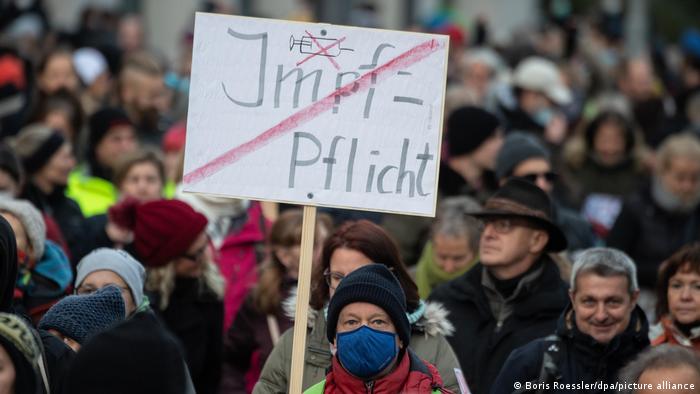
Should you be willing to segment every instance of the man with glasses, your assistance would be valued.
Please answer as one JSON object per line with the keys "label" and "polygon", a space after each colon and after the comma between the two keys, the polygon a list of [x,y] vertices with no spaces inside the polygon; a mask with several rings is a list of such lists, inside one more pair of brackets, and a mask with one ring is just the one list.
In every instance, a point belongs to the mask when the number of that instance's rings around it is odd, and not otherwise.
{"label": "man with glasses", "polygon": [[509,179],[513,177],[523,179],[533,183],[553,198],[554,208],[554,215],[553,219],[565,235],[568,242],[568,250],[572,252],[596,246],[598,242],[589,223],[575,211],[565,207],[554,200],[553,193],[555,182],[558,178],[558,174],[553,172],[550,152],[536,136],[520,132],[513,132],[507,136],[496,160],[495,172],[501,186]]}
{"label": "man with glasses", "polygon": [[511,179],[487,201],[482,212],[471,215],[483,220],[484,227],[480,241],[480,258],[476,266],[460,277],[436,288],[430,296],[430,300],[440,302],[450,311],[450,319],[458,333],[448,338],[457,356],[470,389],[475,394],[488,392],[501,367],[512,350],[537,338],[548,335],[555,329],[557,319],[567,304],[567,286],[561,279],[558,268],[548,254],[566,249],[567,243],[565,236],[553,221],[553,206],[547,194],[532,183],[519,179]]}

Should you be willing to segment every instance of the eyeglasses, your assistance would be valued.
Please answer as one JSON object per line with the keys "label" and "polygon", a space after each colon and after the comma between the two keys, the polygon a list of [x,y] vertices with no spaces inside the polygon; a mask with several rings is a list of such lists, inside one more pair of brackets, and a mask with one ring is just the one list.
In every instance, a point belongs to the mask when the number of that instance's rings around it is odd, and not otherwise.
{"label": "eyeglasses", "polygon": [[106,284],[105,286],[98,288],[91,286],[87,285],[78,287],[75,292],[76,294],[81,295],[86,295],[91,294],[102,288],[109,286],[113,286],[119,288],[122,293],[122,294],[126,294],[130,292],[130,289],[127,287],[121,286],[114,284]]}
{"label": "eyeglasses", "polygon": [[203,261],[208,244],[206,244],[192,254],[184,254],[180,256],[184,258],[198,263]]}
{"label": "eyeglasses", "polygon": [[323,274],[326,282],[330,289],[335,290],[345,276],[345,275],[336,272],[332,272],[328,269],[326,269]]}
{"label": "eyeglasses", "polygon": [[482,220],[483,224],[483,229],[490,225],[493,230],[497,233],[502,234],[507,234],[511,232],[515,227],[524,227],[537,229],[538,227],[532,223],[524,219],[516,218],[490,218]]}
{"label": "eyeglasses", "polygon": [[523,179],[532,183],[536,183],[539,178],[544,178],[548,183],[553,183],[557,180],[559,175],[553,172],[544,172],[540,173],[531,173],[525,174],[521,176],[517,176],[517,178]]}

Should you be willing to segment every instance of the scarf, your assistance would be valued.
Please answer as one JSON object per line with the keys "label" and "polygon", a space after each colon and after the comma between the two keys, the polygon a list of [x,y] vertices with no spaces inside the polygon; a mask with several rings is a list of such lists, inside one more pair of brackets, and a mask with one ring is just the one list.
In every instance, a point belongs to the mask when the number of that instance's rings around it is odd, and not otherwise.
{"label": "scarf", "polygon": [[428,241],[424,248],[421,256],[417,265],[416,278],[416,282],[421,299],[426,299],[429,295],[433,288],[440,284],[454,279],[465,273],[477,263],[479,258],[478,255],[463,268],[455,272],[451,273],[446,272],[438,266],[434,259],[434,252],[432,242]]}

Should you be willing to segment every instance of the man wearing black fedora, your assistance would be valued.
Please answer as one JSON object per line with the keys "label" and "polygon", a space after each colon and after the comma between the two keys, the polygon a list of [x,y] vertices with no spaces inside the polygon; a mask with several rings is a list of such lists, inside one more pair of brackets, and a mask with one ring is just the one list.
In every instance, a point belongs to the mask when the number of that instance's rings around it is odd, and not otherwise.
{"label": "man wearing black fedora", "polygon": [[512,350],[535,339],[551,334],[556,327],[557,319],[568,303],[567,286],[561,279],[558,268],[548,253],[563,251],[567,245],[565,236],[552,220],[553,205],[547,194],[532,183],[519,179],[511,179],[487,200],[482,211],[471,215],[483,220],[484,225],[480,243],[480,262],[464,275],[437,288],[431,293],[430,300],[443,303],[450,312],[450,320],[455,325],[456,333],[448,339],[457,355],[469,388],[475,394],[488,392],[506,359]]}

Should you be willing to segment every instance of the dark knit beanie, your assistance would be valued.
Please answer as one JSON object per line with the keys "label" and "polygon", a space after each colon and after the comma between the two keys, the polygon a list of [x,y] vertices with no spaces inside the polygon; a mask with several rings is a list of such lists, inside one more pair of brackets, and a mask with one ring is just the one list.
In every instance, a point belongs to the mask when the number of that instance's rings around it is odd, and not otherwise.
{"label": "dark knit beanie", "polygon": [[474,151],[478,148],[489,138],[495,134],[499,126],[499,121],[497,117],[489,112],[477,107],[466,106],[454,110],[449,116],[447,122],[447,133],[448,151],[451,156],[458,156],[468,154]]}
{"label": "dark knit beanie", "polygon": [[53,131],[47,135],[34,151],[29,154],[28,156],[22,157],[22,162],[24,170],[29,174],[34,174],[45,166],[53,156],[65,143],[65,139],[61,133],[57,131]]}
{"label": "dark knit beanie", "polygon": [[129,319],[95,336],[82,347],[69,367],[66,378],[67,392],[73,394],[155,394],[187,394],[186,365],[176,339],[168,333],[153,313],[139,312]]}
{"label": "dark knit beanie", "polygon": [[0,170],[5,172],[19,185],[21,185],[23,177],[22,167],[19,160],[17,156],[11,148],[3,143],[4,144],[0,144]]}
{"label": "dark knit beanie", "polygon": [[118,225],[133,230],[134,236],[134,247],[140,261],[147,267],[159,267],[165,265],[175,258],[187,252],[190,246],[205,229],[207,224],[207,218],[184,202],[179,200],[159,200],[143,203],[131,199],[125,201],[110,208],[109,213],[110,218]]}
{"label": "dark knit beanie", "polygon": [[346,305],[356,302],[366,302],[380,307],[389,315],[404,346],[408,346],[411,334],[411,327],[406,313],[407,307],[405,295],[399,282],[390,270],[384,264],[369,264],[354,271],[345,277],[337,288],[330,301],[327,318],[327,338],[332,344],[335,340],[337,324],[340,313]]}
{"label": "dark knit beanie", "polygon": [[496,159],[495,172],[498,179],[502,179],[511,175],[515,167],[526,160],[533,158],[542,158],[548,161],[550,160],[550,155],[548,150],[536,136],[520,132],[514,132],[507,135]]}
{"label": "dark knit beanie", "polygon": [[74,295],[64,298],[50,308],[39,323],[38,328],[46,330],[53,329],[81,344],[89,338],[116,323],[125,319],[125,306],[120,289],[115,286],[107,286],[91,294],[85,295]]}
{"label": "dark knit beanie", "polygon": [[111,128],[122,125],[133,125],[126,112],[121,109],[112,107],[108,107],[99,110],[90,117],[89,122],[89,133],[88,144],[89,148],[94,149],[105,136]]}

